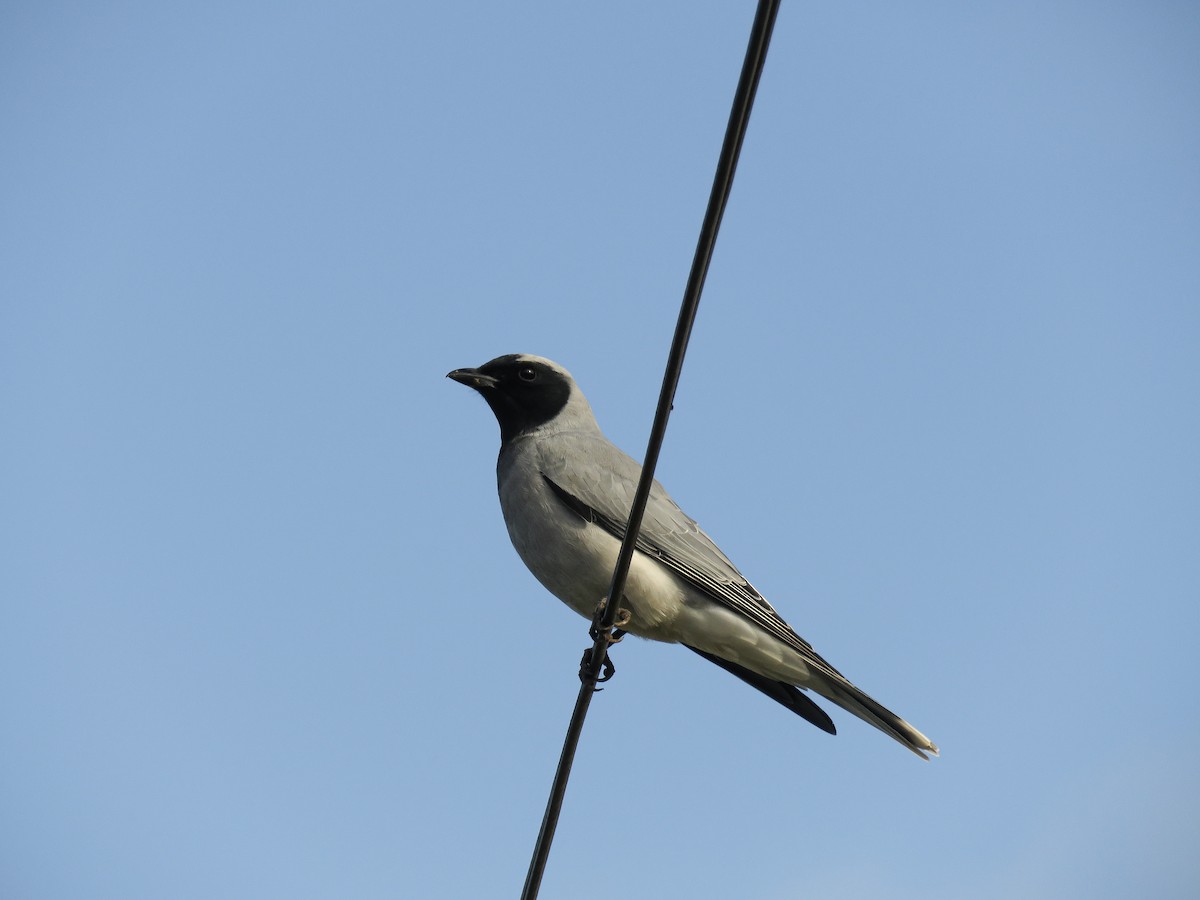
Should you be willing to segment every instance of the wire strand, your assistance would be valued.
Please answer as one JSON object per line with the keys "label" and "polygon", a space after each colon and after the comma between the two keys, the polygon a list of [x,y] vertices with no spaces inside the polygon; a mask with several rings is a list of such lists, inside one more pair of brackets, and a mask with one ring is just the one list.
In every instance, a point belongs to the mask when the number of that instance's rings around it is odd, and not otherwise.
{"label": "wire strand", "polygon": [[[781,0],[759,0],[707,207],[684,294],[641,473],[607,597],[622,597],[682,369],[684,358],[725,209]],[[607,602],[598,618],[594,645],[585,653],[580,672],[581,685],[522,893],[522,900],[534,900],[538,895],[583,724],[601,672],[606,662],[619,602]]]}

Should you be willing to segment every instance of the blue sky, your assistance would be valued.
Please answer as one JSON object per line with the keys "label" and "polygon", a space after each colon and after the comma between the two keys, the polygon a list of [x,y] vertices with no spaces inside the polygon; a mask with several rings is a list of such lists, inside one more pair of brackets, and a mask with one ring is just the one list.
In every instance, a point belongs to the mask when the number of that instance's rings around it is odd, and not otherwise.
{"label": "blue sky", "polygon": [[[443,374],[512,351],[546,354],[573,370],[613,440],[640,456],[753,12],[751,4],[44,3],[7,4],[0,22],[0,648],[0,895],[17,898],[492,897],[518,894],[573,700],[586,626],[534,582],[508,544],[493,489],[497,430],[486,406]],[[562,898],[606,874],[606,892],[623,897],[1184,898],[1200,891],[1195,636],[1200,625],[1200,303],[1200,10],[1188,3],[791,4],[779,20],[659,469],[660,479],[802,635],[853,680],[934,738],[944,757],[927,765],[840,710],[832,739],[682,649],[628,640],[617,649],[618,676],[593,704],[542,895]]]}

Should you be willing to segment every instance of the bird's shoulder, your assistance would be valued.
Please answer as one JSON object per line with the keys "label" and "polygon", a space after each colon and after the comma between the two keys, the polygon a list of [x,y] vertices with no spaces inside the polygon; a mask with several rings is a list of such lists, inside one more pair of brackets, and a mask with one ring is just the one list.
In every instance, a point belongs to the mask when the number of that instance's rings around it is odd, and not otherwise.
{"label": "bird's shoulder", "polygon": [[[614,445],[601,433],[590,431],[563,431],[537,439],[525,452],[537,470],[573,507],[590,511],[598,521],[619,537],[623,535],[641,474],[641,465]],[[725,582],[749,585],[734,565],[699,526],[671,497],[656,479],[652,485],[639,535],[639,549],[703,571],[710,577]]]}

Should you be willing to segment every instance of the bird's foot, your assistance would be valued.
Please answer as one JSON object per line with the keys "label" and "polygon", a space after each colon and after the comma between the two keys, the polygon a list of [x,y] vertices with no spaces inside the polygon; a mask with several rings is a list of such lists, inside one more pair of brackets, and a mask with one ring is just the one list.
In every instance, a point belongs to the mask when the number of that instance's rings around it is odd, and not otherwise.
{"label": "bird's foot", "polygon": [[[609,628],[603,627],[603,617],[608,598],[604,598],[599,603],[594,614],[589,632],[594,642],[603,640],[608,648],[620,642],[627,633],[624,628],[631,620],[631,613],[628,609],[618,608],[612,624]],[[599,673],[595,672],[593,660],[594,646],[585,650],[581,663],[579,675],[581,680],[586,683],[592,680],[597,684],[609,681],[615,675],[615,666],[606,651]]]}
{"label": "bird's foot", "polygon": [[[632,617],[630,610],[623,608],[618,608],[612,625],[613,630],[605,635],[605,639],[611,644],[619,643],[627,632],[623,628],[630,623]],[[594,641],[599,640],[603,631],[601,627],[603,614],[607,603],[607,598],[603,598],[598,605],[593,617],[589,634]]]}
{"label": "bird's foot", "polygon": [[[580,666],[579,677],[582,682],[587,683],[592,677],[592,658],[593,648],[587,648],[584,652]],[[615,666],[610,657],[606,654],[600,672],[594,679],[597,684],[609,681],[615,674]],[[593,689],[598,691],[603,689],[597,687]]]}
{"label": "bird's foot", "polygon": [[600,600],[593,614],[589,631],[589,635],[593,641],[599,640],[602,631],[601,624],[603,615],[607,602],[607,597]]}

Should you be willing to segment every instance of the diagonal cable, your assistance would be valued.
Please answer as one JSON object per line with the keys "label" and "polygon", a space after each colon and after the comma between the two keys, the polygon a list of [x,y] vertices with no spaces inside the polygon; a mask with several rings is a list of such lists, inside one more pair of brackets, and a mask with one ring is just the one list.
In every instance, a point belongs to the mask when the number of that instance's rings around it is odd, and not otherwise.
{"label": "diagonal cable", "polygon": [[[690,336],[721,222],[734,179],[736,167],[781,0],[759,0],[707,207],[680,310],[640,478],[607,597],[622,597],[649,495]],[[538,895],[583,723],[607,656],[619,602],[608,602],[599,615],[594,646],[586,651],[580,671],[581,685],[522,894],[522,900],[534,900]]]}

